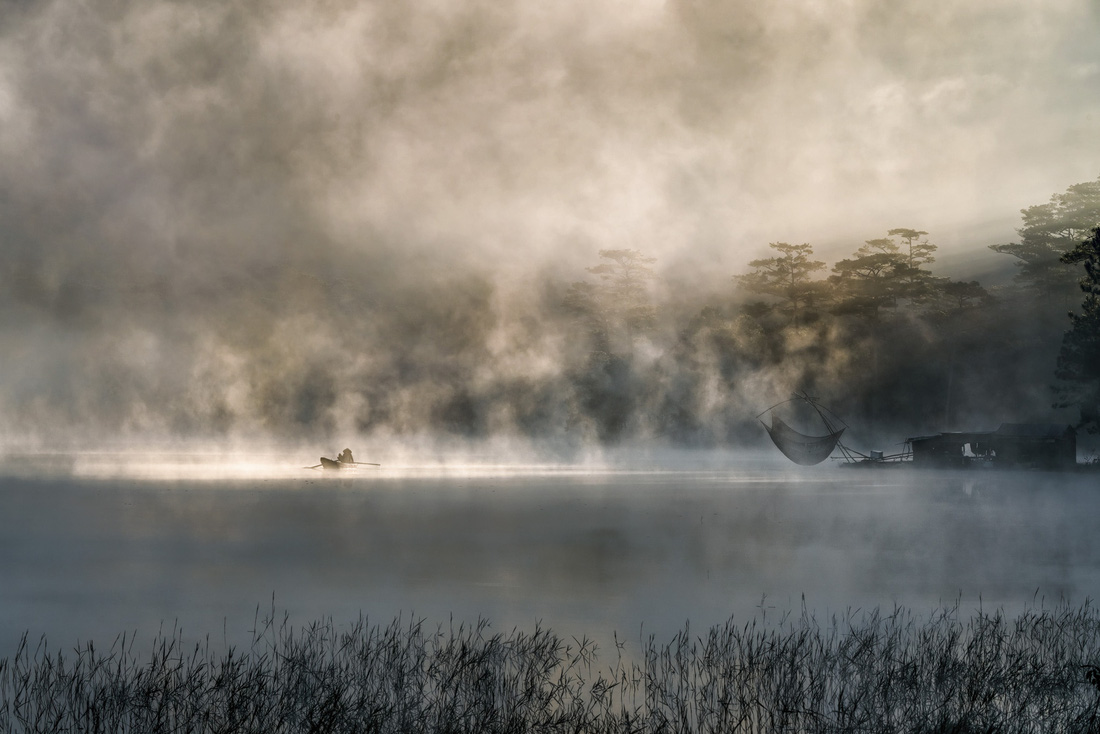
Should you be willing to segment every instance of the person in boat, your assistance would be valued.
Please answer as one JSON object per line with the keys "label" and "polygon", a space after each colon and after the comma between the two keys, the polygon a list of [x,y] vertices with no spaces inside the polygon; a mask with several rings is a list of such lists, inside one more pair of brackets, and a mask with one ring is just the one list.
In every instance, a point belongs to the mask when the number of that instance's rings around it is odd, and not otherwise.
{"label": "person in boat", "polygon": [[350,464],[354,464],[355,462],[353,458],[352,452],[349,448],[345,448],[341,453],[337,455],[337,462],[342,463]]}

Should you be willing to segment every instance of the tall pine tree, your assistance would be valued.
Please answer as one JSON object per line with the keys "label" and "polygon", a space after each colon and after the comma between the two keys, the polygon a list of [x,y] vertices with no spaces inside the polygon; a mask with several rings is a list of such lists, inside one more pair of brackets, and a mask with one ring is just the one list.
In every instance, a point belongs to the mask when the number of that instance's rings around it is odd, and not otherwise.
{"label": "tall pine tree", "polygon": [[1071,328],[1064,335],[1057,363],[1056,376],[1063,383],[1059,388],[1059,401],[1055,407],[1077,406],[1080,411],[1080,426],[1092,432],[1100,431],[1100,227],[1094,227],[1089,238],[1061,257],[1064,264],[1083,264],[1085,275],[1078,283],[1085,294],[1079,313],[1070,313]]}
{"label": "tall pine tree", "polygon": [[818,284],[811,280],[812,273],[825,268],[824,262],[812,260],[813,248],[807,243],[794,245],[784,242],[770,243],[769,247],[779,253],[775,257],[753,260],[748,265],[754,269],[747,275],[734,276],[734,280],[747,290],[779,298],[791,315],[793,323],[798,324],[805,309],[813,304]]}
{"label": "tall pine tree", "polygon": [[1071,185],[1064,193],[1052,196],[1049,203],[1032,206],[1022,210],[1023,226],[1018,229],[1019,241],[1014,243],[991,245],[989,249],[1018,258],[1020,270],[1015,280],[1023,286],[1048,296],[1070,295],[1075,278],[1075,272],[1060,256],[1087,236],[1089,231],[1100,222],[1100,180]]}

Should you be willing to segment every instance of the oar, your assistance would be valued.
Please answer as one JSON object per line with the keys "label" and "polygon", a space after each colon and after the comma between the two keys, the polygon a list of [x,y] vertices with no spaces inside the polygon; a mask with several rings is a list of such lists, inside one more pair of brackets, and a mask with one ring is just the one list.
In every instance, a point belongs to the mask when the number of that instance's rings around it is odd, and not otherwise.
{"label": "oar", "polygon": [[316,469],[321,467],[322,465],[323,464],[319,464],[312,466],[308,467],[304,467],[302,468],[309,469]]}
{"label": "oar", "polygon": [[380,466],[382,465],[377,463],[361,462],[349,462],[358,465]]}

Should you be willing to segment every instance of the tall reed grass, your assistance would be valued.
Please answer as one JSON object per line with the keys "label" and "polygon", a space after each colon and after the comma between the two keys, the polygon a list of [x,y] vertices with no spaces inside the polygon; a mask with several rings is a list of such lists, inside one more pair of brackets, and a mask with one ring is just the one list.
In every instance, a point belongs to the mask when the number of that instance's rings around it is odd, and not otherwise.
{"label": "tall reed grass", "polygon": [[904,609],[850,613],[821,622],[805,611],[771,620],[762,615],[739,625],[732,620],[694,637],[687,626],[671,640],[643,639],[629,645],[616,639],[609,661],[602,663],[592,640],[563,639],[547,629],[493,633],[487,623],[430,627],[416,618],[375,625],[363,617],[342,630],[329,619],[298,628],[272,614],[258,620],[250,647],[214,652],[208,642],[186,647],[179,632],[158,635],[151,655],[136,655],[132,638],[121,637],[104,653],[90,643],[66,653],[28,645],[26,635],[14,657],[0,661],[0,732],[263,732],[477,732],[913,732],[1100,732],[1100,694],[1087,667],[1100,661],[1100,617],[1091,605],[1038,608],[1011,619],[1000,611],[962,616],[957,605],[921,618]]}

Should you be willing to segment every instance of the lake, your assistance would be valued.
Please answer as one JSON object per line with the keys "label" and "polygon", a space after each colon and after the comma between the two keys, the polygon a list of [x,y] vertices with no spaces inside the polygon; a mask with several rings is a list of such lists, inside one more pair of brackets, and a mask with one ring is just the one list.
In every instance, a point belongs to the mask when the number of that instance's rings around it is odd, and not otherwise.
{"label": "lake", "polygon": [[697,463],[688,454],[674,470],[544,466],[387,467],[334,478],[294,466],[196,461],[124,462],[94,457],[9,460],[0,483],[0,657],[10,655],[24,630],[62,648],[90,639],[104,649],[124,630],[143,640],[178,624],[187,639],[247,643],[257,614],[287,614],[295,625],[330,616],[339,626],[363,614],[382,624],[398,615],[422,617],[434,625],[488,618],[497,631],[546,625],[563,634],[609,639],[672,636],[688,619],[695,630],[727,620],[808,608],[821,617],[856,607],[905,605],[920,613],[958,601],[968,613],[979,606],[1014,609],[1064,598],[1076,604],[1100,592],[1100,493],[1096,475],[980,472],[863,471],[827,466],[797,471],[775,463],[709,455]]}

